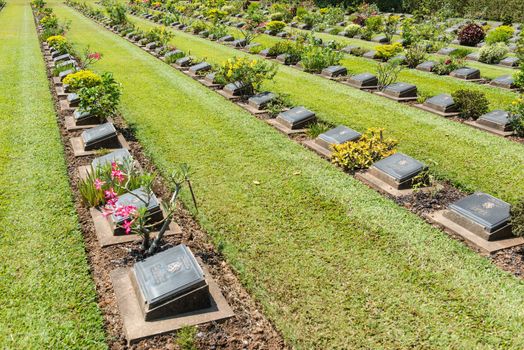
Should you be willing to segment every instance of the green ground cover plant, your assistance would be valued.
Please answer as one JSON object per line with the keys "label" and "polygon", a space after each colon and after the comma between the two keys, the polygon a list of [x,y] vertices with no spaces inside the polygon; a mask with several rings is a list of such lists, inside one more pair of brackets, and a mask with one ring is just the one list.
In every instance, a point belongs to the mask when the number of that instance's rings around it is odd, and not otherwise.
{"label": "green ground cover plant", "polygon": [[[136,131],[136,136],[162,172],[169,173],[176,162],[191,160],[201,204],[197,217],[239,275],[243,283],[259,302],[289,343],[298,348],[405,348],[422,346],[429,349],[452,347],[488,349],[504,344],[506,348],[523,348],[524,338],[520,331],[524,316],[524,283],[494,267],[491,263],[354,179],[203,86],[70,9],[55,3],[57,13],[73,20],[70,34],[81,46],[97,42],[103,52],[111,52],[99,64],[101,69],[113,71],[126,92],[122,98],[123,115]],[[297,76],[301,83],[315,83],[336,98],[339,85],[282,66],[275,86],[282,84],[282,78]],[[222,60],[231,54],[230,49],[188,36],[188,42],[196,52],[211,47]],[[448,122],[422,114],[417,122],[431,121],[433,132]],[[329,114],[308,94],[314,108],[323,117]],[[396,128],[400,144],[414,142]],[[416,115],[399,109],[411,124]],[[482,134],[459,128],[466,135],[474,135],[472,142]],[[378,97],[373,101],[380,109],[389,108]],[[393,115],[381,111],[397,124],[403,123]],[[499,146],[503,140],[487,138]],[[343,91],[346,99],[352,98],[349,91]],[[297,94],[291,90],[291,98],[297,101]],[[134,62],[131,68],[124,64],[130,60]],[[282,89],[298,83],[293,80]],[[181,197],[188,204],[189,195]]]}
{"label": "green ground cover plant", "polygon": [[50,92],[29,2],[20,0],[12,0],[0,13],[0,39],[2,46],[0,58],[0,118],[3,122],[0,126],[0,254],[0,344],[3,349],[106,349],[102,318],[96,304],[96,294],[86,257],[84,243],[73,204],[61,142]]}

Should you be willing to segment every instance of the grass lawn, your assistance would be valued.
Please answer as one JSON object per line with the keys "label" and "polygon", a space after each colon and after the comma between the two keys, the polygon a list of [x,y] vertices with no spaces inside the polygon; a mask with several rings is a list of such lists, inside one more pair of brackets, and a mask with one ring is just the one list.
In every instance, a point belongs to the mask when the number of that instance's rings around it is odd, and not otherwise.
{"label": "grass lawn", "polygon": [[[369,127],[383,127],[394,137],[400,140],[400,150],[429,164],[434,164],[433,169],[440,177],[450,180],[456,185],[468,191],[481,190],[511,202],[524,195],[524,154],[522,145],[490,134],[402,104],[346,86],[289,67],[281,66],[274,82],[266,84],[266,89],[289,94],[293,102],[298,105],[304,105],[316,112],[319,117],[336,125],[343,124],[362,132]],[[247,55],[232,48],[181,32],[175,31],[175,37],[172,42],[179,48],[217,65],[234,55]],[[143,28],[151,28],[155,25],[146,20],[132,18]],[[448,82],[450,78],[434,77],[438,80]],[[493,89],[494,93],[506,93]]]}
{"label": "grass lawn", "polygon": [[95,302],[96,293],[90,275],[83,242],[72,201],[60,139],[47,80],[29,2],[20,0],[10,0],[5,8],[0,13],[0,39],[2,46],[0,58],[0,115],[2,121],[0,128],[0,348],[6,349],[106,349],[102,318]]}
{"label": "grass lawn", "polygon": [[[486,260],[342,172],[208,89],[55,0],[51,2],[60,18],[73,20],[68,37],[83,47],[89,45],[105,54],[96,69],[114,71],[115,78],[123,84],[123,115],[135,129],[138,138],[161,171],[168,172],[177,161],[190,162],[194,172],[193,179],[200,205],[199,221],[223,249],[226,258],[238,271],[243,282],[262,304],[265,311],[288,341],[298,349],[368,348],[375,349],[510,348],[521,349],[524,345],[524,336],[521,331],[524,320],[524,283],[496,268]],[[206,46],[200,41],[193,41],[197,52]],[[217,56],[227,52],[216,46]]]}

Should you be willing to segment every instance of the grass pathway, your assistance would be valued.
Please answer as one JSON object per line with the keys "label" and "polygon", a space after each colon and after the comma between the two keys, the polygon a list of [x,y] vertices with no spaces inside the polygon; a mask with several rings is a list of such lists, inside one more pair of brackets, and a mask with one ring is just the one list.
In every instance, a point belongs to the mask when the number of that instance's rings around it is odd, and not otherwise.
{"label": "grass pathway", "polygon": [[493,266],[486,260],[342,172],[221,97],[57,1],[51,1],[59,17],[73,21],[69,37],[83,47],[89,45],[103,53],[105,58],[97,64],[97,69],[112,71],[123,86],[123,115],[135,129],[138,138],[154,161],[164,173],[170,171],[176,161],[187,161],[193,168],[193,178],[201,209],[198,218],[239,273],[243,282],[262,303],[264,310],[289,341],[299,349],[324,348],[417,348],[438,349],[449,347],[487,349],[503,346],[518,349],[524,347],[524,335],[520,332],[524,317],[524,284]]}
{"label": "grass pathway", "polygon": [[2,47],[0,54],[0,140],[0,306],[0,347],[5,349],[106,349],[101,316],[96,305],[94,286],[90,276],[83,243],[71,197],[59,134],[31,11],[28,1],[10,0],[5,9],[0,12],[0,40]]}

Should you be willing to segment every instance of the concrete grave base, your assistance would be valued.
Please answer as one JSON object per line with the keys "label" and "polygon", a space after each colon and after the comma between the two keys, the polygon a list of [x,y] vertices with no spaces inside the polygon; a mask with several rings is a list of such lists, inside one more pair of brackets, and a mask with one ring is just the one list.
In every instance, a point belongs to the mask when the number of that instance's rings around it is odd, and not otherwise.
{"label": "concrete grave base", "polygon": [[189,70],[190,67],[188,66],[181,66],[175,63],[176,64],[171,65],[175,68],[182,71],[185,71]]}
{"label": "concrete grave base", "polygon": [[223,90],[217,90],[217,93],[226,98],[233,101],[241,98],[241,96],[236,96],[229,93]]}
{"label": "concrete grave base", "polygon": [[[96,124],[78,125],[77,125],[75,120],[73,116],[69,115],[67,117],[66,115],[64,122],[65,126],[68,131],[73,131],[78,130],[89,129],[100,125],[101,123]],[[113,123],[113,120],[110,118],[106,118],[106,122],[110,122]]]}
{"label": "concrete grave base", "polygon": [[209,322],[223,320],[234,316],[234,312],[228,304],[214,280],[212,279],[206,266],[199,260],[200,265],[204,272],[209,288],[209,292],[211,299],[211,307],[204,309],[179,315],[176,317],[152,321],[145,321],[136,293],[132,285],[130,274],[132,272],[130,268],[119,268],[111,272],[110,274],[119,310],[123,323],[126,336],[128,343],[131,344],[145,338],[170,332],[177,330],[185,326],[191,326]]}
{"label": "concrete grave base", "polygon": [[341,83],[348,86],[359,89],[359,90],[370,91],[370,92],[378,89],[378,86],[362,86],[351,83],[350,82],[345,80],[341,80],[340,83]]}
{"label": "concrete grave base", "polygon": [[59,77],[54,77],[52,79],[53,83],[56,87],[56,85],[61,85],[62,83]]}
{"label": "concrete grave base", "polygon": [[414,107],[421,109],[425,111],[433,113],[443,117],[454,117],[459,115],[459,113],[457,112],[452,112],[448,113],[442,112],[424,105],[422,104],[415,104]]}
{"label": "concrete grave base", "polygon": [[479,129],[495,134],[499,136],[506,137],[512,136],[515,133],[512,131],[503,131],[499,129],[489,127],[489,126],[481,124],[476,121],[465,121],[465,124],[469,125],[478,129]]}
{"label": "concrete grave base", "polygon": [[[77,157],[93,155],[97,154],[98,150],[92,150],[88,151],[84,150],[84,146],[81,137],[74,137],[70,139],[70,140],[73,150],[74,156]],[[117,135],[120,146],[122,147],[105,149],[109,152],[111,152],[121,148],[125,148],[129,149],[129,146],[127,142],[124,137],[120,134]]]}
{"label": "concrete grave base", "polygon": [[[382,193],[388,194],[394,197],[399,197],[413,194],[414,189],[398,189],[388,184],[382,180],[375,176],[368,170],[363,172],[356,172],[355,177],[369,186]],[[424,187],[419,189],[419,191],[428,192],[434,189],[434,187]]]}
{"label": "concrete grave base", "polygon": [[321,156],[325,158],[330,159],[333,151],[324,147],[321,146],[314,141],[316,140],[309,140],[302,143],[308,148],[314,151]]}
{"label": "concrete grave base", "polygon": [[425,218],[432,223],[442,226],[445,230],[462,237],[469,245],[485,253],[493,253],[505,249],[517,246],[524,244],[524,237],[517,237],[493,241],[488,241],[480,237],[474,233],[454,222],[445,216],[447,209],[429,214],[425,214]]}
{"label": "concrete grave base", "polygon": [[[105,247],[119,244],[141,240],[140,236],[136,234],[122,235],[114,235],[112,231],[111,227],[107,219],[103,216],[101,211],[95,208],[90,208],[90,213],[94,224],[98,242],[101,247]],[[179,225],[174,222],[170,223],[169,230],[165,232],[165,236],[180,235],[182,231]],[[155,231],[157,230],[153,231],[153,235],[155,235]]]}
{"label": "concrete grave base", "polygon": [[266,110],[262,110],[254,107],[248,104],[244,103],[238,103],[239,106],[243,108],[249,112],[253,114],[263,114],[267,112]]}
{"label": "concrete grave base", "polygon": [[75,107],[71,107],[67,99],[60,99],[59,102],[60,111],[67,113],[69,113],[67,112],[73,113],[75,109]]}
{"label": "concrete grave base", "polygon": [[54,87],[58,98],[61,100],[65,100],[67,97],[68,93],[65,92],[63,87],[62,85],[58,85]]}
{"label": "concrete grave base", "polygon": [[398,102],[405,102],[416,101],[418,97],[396,97],[388,95],[380,91],[377,91],[373,93],[375,94]]}
{"label": "concrete grave base", "polygon": [[266,120],[266,122],[274,127],[278,130],[288,135],[296,134],[301,133],[305,133],[307,129],[292,129],[285,126],[280,123],[275,119],[270,119]]}
{"label": "concrete grave base", "polygon": [[204,79],[198,79],[199,82],[203,85],[210,88],[220,88],[221,86],[220,84],[212,83]]}

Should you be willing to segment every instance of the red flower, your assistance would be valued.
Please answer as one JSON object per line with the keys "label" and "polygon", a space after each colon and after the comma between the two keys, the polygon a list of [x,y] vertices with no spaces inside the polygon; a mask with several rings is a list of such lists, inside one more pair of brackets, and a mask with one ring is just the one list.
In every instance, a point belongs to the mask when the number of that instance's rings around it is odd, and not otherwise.
{"label": "red flower", "polygon": [[96,60],[100,60],[101,56],[101,54],[97,52],[93,53],[90,53],[88,56],[89,59]]}

